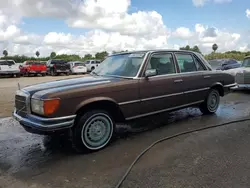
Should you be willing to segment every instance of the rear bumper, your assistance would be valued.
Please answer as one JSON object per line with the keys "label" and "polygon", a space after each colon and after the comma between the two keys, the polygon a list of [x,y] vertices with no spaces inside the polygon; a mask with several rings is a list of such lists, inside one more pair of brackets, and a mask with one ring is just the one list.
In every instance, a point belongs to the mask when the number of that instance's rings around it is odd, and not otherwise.
{"label": "rear bumper", "polygon": [[0,75],[7,75],[20,74],[20,71],[0,71]]}
{"label": "rear bumper", "polygon": [[37,74],[41,73],[42,74],[46,73],[46,71],[27,71],[27,73],[33,74]]}
{"label": "rear bumper", "polygon": [[68,70],[55,70],[56,73],[67,73],[71,71],[67,69]]}
{"label": "rear bumper", "polygon": [[14,110],[13,115],[14,118],[23,126],[26,131],[37,134],[41,134],[45,135],[58,132],[62,132],[70,128],[74,125],[74,122],[76,115],[62,117],[54,118],[43,118],[35,115],[29,114],[28,114],[24,117],[21,116],[17,114],[16,110]]}

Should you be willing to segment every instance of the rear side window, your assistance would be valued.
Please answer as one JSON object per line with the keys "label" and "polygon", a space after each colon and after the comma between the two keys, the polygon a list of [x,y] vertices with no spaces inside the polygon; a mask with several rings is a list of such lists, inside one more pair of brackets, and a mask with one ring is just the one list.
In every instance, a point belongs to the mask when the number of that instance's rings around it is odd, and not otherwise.
{"label": "rear side window", "polygon": [[95,61],[91,61],[91,64],[95,64]]}
{"label": "rear side window", "polygon": [[196,65],[193,59],[192,55],[188,54],[175,54],[176,56],[177,62],[179,66],[180,70],[182,73],[189,72],[193,72],[197,71]]}

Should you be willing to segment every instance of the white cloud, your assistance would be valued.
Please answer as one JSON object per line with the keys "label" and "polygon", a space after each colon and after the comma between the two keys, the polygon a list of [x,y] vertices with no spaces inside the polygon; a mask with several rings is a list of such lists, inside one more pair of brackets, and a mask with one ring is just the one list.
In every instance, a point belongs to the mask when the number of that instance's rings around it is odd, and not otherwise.
{"label": "white cloud", "polygon": [[250,20],[250,9],[247,9],[246,12],[247,19],[248,17]]}
{"label": "white cloud", "polygon": [[[218,28],[205,26],[201,24],[196,24],[193,31],[187,28],[183,29],[179,28],[176,30],[183,31],[187,31],[185,32],[189,34],[187,35],[183,35],[186,37],[182,38],[184,37],[180,34],[178,39],[185,39],[187,41],[190,46],[197,45],[201,48],[202,52],[206,53],[210,53],[213,45],[215,42],[219,47],[218,51],[222,51],[220,52],[236,49],[238,49],[241,44],[241,35],[237,33],[231,33],[227,31],[223,30],[219,30]],[[178,35],[175,35],[176,38]]]}
{"label": "white cloud", "polygon": [[203,6],[208,2],[213,2],[218,4],[227,3],[231,2],[233,0],[192,0],[192,1],[194,5],[194,6],[198,7],[202,7]]}
{"label": "white cloud", "polygon": [[180,27],[175,30],[177,31],[175,31],[171,34],[175,37],[182,39],[187,39],[191,38],[193,34],[190,30],[189,28],[184,27]]}
{"label": "white cloud", "polygon": [[[135,50],[161,48],[171,48],[178,49],[182,44],[197,45],[201,48],[202,52],[208,53],[211,52],[211,45],[216,42],[219,46],[219,51],[238,49],[247,49],[247,44],[241,42],[241,35],[236,33],[231,33],[228,31],[213,27],[209,27],[202,24],[196,24],[194,28],[179,27],[175,31],[171,32],[164,23],[161,15],[155,11],[137,11],[130,14],[131,0],[86,0],[82,1],[74,0],[36,0],[10,0],[1,4],[0,19],[0,49],[7,49],[11,55],[15,54],[34,55],[36,51],[40,52],[41,56],[48,56],[53,50],[58,54],[66,53],[69,54],[78,54],[82,56],[87,53],[94,53],[105,50],[109,52],[123,50]],[[43,35],[39,35],[22,31],[19,27],[23,17],[41,17],[56,18],[64,21],[69,27],[89,29],[79,35],[75,35],[71,33],[59,32],[53,32],[53,30]],[[203,6],[206,1],[212,1],[215,3],[229,2],[229,0],[192,0],[199,6]],[[172,42],[170,45],[171,40],[176,41],[177,38],[178,43]]]}

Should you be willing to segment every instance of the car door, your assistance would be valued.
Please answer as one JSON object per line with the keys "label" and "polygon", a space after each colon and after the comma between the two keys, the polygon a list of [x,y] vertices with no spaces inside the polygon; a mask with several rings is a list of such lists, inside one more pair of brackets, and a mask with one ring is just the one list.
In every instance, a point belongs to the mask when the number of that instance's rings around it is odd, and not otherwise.
{"label": "car door", "polygon": [[183,93],[183,98],[184,104],[188,105],[195,104],[200,102],[204,99],[209,88],[204,84],[204,80],[208,75],[205,74],[206,70],[206,67],[198,61],[198,59],[193,53],[183,52],[176,52],[175,55],[176,60],[179,67],[181,78],[182,81],[181,86],[183,89],[184,95]]}
{"label": "car door", "polygon": [[173,54],[168,52],[159,52],[157,53],[153,53],[147,62],[146,70],[144,71],[151,70],[157,70],[157,75],[146,78],[142,78],[139,83],[139,88],[141,103],[141,116],[152,114],[159,112],[165,111],[177,106],[180,106],[182,103],[181,97],[182,93],[182,87],[180,87],[181,81],[176,69],[176,62],[174,61]]}

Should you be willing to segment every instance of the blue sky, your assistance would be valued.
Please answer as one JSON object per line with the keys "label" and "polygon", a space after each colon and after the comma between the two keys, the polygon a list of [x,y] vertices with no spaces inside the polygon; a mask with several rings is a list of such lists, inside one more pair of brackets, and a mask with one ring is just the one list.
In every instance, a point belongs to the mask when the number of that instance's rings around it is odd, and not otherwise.
{"label": "blue sky", "polygon": [[[135,12],[139,10],[148,11],[154,10],[161,14],[163,18],[164,23],[170,28],[177,28],[181,26],[185,27],[192,28],[198,23],[220,28],[225,28],[233,32],[239,31],[243,32],[248,29],[250,30],[250,23],[245,14],[246,8],[250,7],[250,1],[246,0],[235,0],[229,3],[208,3],[201,7],[195,7],[191,0],[153,0],[132,0],[132,3],[129,12]],[[24,31],[37,33],[44,34],[52,30],[56,32],[68,32],[76,34],[80,34],[83,32],[87,31],[87,29],[80,29],[72,28],[68,27],[62,19],[50,18],[42,17],[34,17],[32,18],[23,18],[24,23],[21,27]]]}
{"label": "blue sky", "polygon": [[47,55],[53,50],[59,53],[75,53],[79,54],[92,53],[103,50],[111,51],[113,50],[159,48],[178,48],[186,44],[193,45],[198,45],[203,53],[211,53],[211,44],[216,43],[219,45],[219,51],[236,50],[246,51],[250,49],[250,0],[244,0],[149,0],[82,0],[81,4],[72,8],[72,4],[67,3],[73,0],[21,0],[18,5],[15,0],[10,0],[0,12],[0,19],[2,19],[2,24],[0,23],[0,48],[8,49],[10,53],[17,54],[34,54],[35,49],[41,51],[41,54]]}

